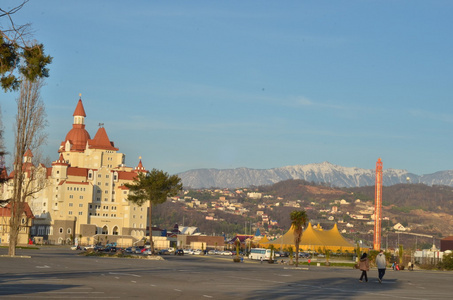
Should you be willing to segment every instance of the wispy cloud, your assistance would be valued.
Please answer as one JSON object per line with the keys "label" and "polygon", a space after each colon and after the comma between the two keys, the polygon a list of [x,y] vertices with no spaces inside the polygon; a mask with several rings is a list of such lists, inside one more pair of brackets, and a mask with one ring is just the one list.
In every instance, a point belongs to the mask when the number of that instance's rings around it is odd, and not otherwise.
{"label": "wispy cloud", "polygon": [[448,123],[453,123],[453,114],[444,113],[440,113],[434,112],[418,109],[411,109],[413,110],[409,110],[410,115],[414,116],[413,117],[431,120],[435,120]]}
{"label": "wispy cloud", "polygon": [[315,108],[332,109],[338,110],[339,109],[345,110],[350,108],[343,105],[328,103],[319,101],[315,101],[304,96],[300,96],[296,97],[291,97],[286,100],[283,100],[279,103],[281,103],[288,106],[295,107],[311,107]]}

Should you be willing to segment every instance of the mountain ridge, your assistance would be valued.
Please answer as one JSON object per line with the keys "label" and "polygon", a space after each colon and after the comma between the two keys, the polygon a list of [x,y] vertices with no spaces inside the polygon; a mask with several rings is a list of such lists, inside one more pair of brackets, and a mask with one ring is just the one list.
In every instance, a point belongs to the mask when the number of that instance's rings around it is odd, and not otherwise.
{"label": "mountain ridge", "polygon": [[[345,167],[326,162],[281,167],[269,169],[254,169],[243,167],[232,169],[196,169],[183,172],[177,174],[182,180],[184,187],[191,188],[243,188],[255,186],[268,185],[290,179],[301,179],[311,182],[327,184],[337,187],[358,187],[375,185],[375,170],[355,167]],[[431,174],[419,175],[411,173],[406,170],[388,168],[383,170],[383,185],[388,186],[401,183],[421,183],[429,185],[442,185],[453,186],[453,170],[439,171]]]}

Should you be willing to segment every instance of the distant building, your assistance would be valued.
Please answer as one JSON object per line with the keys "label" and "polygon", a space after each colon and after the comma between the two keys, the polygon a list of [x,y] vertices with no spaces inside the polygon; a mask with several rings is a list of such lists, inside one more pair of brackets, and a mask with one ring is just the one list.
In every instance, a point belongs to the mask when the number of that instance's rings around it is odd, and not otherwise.
{"label": "distant building", "polygon": [[[27,245],[29,241],[29,236],[31,224],[34,217],[28,204],[24,202],[24,210],[22,214],[19,232],[17,243],[19,245]],[[11,204],[8,204],[0,206],[0,245],[5,245],[9,244],[10,225],[11,213]]]}
{"label": "distant building", "polygon": [[223,250],[225,245],[224,236],[217,236],[195,235],[189,235],[179,234],[177,237],[177,247],[187,249],[191,248],[192,249],[199,249],[208,250],[212,249]]}
{"label": "distant building", "polygon": [[406,229],[401,223],[397,223],[397,224],[393,226],[394,229],[398,231],[406,231]]}
{"label": "distant building", "polygon": [[249,192],[248,194],[247,192],[247,197],[251,199],[261,199],[262,197],[262,193],[253,192]]}
{"label": "distant building", "polygon": [[[31,237],[41,237],[45,243],[58,244],[64,244],[71,243],[77,238],[81,244],[115,242],[121,245],[131,245],[146,236],[146,230],[148,205],[138,206],[127,201],[129,190],[124,184],[132,183],[134,178],[141,172],[147,172],[140,160],[136,168],[125,166],[125,157],[109,138],[103,124],[100,125],[93,139],[85,128],[85,112],[84,107],[80,98],[73,114],[73,125],[58,148],[59,157],[48,168],[41,164],[36,167],[46,181],[46,187],[32,197],[28,201],[31,210],[35,217],[30,232]],[[12,187],[6,182],[6,195],[2,195],[2,199],[7,199],[12,194]],[[31,165],[30,153],[24,158]]]}
{"label": "distant building", "polygon": [[180,226],[179,228],[180,234],[189,235],[200,235],[200,232],[198,227],[190,226],[192,227],[184,226]]}
{"label": "distant building", "polygon": [[445,252],[443,251],[449,250],[453,250],[453,236],[449,236],[440,240],[440,251]]}

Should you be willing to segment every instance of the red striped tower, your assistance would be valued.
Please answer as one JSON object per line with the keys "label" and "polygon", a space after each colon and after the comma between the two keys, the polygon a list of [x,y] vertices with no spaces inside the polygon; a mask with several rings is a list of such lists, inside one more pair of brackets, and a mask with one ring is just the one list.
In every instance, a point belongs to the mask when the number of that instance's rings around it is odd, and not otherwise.
{"label": "red striped tower", "polygon": [[381,248],[381,232],[382,210],[382,174],[383,164],[380,157],[376,164],[376,168],[375,191],[375,213],[374,234],[374,238],[373,249],[379,251]]}

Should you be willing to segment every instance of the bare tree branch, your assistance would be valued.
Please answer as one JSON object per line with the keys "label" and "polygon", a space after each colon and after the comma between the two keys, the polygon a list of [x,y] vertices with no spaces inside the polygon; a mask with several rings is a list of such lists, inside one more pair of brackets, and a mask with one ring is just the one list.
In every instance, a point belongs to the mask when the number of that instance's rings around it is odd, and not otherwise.
{"label": "bare tree branch", "polygon": [[14,170],[12,198],[10,202],[11,206],[10,233],[9,255],[14,256],[18,237],[21,225],[21,221],[24,211],[24,206],[34,194],[44,188],[45,182],[45,177],[41,172],[45,172],[45,168],[33,164],[29,156],[25,162],[24,159],[25,155],[28,150],[38,152],[39,147],[45,142],[45,135],[43,131],[46,124],[44,104],[40,96],[40,90],[43,85],[43,80],[39,79],[33,82],[25,78],[21,78],[21,84],[20,95],[17,99],[17,110],[15,132]]}

